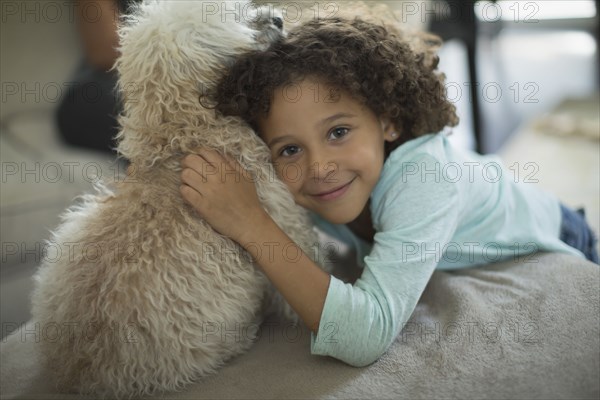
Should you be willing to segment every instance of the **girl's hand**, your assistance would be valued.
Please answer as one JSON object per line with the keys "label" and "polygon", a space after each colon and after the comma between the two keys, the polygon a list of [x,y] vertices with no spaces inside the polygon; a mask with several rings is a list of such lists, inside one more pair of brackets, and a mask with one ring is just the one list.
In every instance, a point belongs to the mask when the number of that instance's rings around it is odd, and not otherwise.
{"label": "girl's hand", "polygon": [[263,223],[266,214],[259,201],[252,176],[235,161],[213,150],[207,149],[199,149],[196,154],[190,154],[183,157],[181,174],[182,184],[180,190],[183,197],[197,212],[204,219],[218,232],[240,243],[256,228],[258,223]]}

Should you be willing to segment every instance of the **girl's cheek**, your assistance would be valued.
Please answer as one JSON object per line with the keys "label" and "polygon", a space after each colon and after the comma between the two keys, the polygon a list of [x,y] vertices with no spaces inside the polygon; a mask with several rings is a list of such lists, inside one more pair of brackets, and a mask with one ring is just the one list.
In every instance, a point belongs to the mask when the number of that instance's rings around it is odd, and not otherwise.
{"label": "girl's cheek", "polygon": [[301,183],[303,173],[301,169],[297,164],[290,163],[288,164],[278,165],[275,170],[278,178],[293,192]]}

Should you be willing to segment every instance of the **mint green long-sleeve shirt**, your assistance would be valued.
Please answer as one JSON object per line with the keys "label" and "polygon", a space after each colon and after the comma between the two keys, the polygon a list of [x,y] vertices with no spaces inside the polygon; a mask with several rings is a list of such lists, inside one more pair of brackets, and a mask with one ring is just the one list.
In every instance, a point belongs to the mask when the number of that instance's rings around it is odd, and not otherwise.
{"label": "mint green long-sleeve shirt", "polygon": [[443,133],[419,137],[400,146],[386,159],[380,178],[371,195],[370,212],[376,232],[372,246],[357,237],[344,225],[333,225],[313,214],[317,226],[326,233],[354,247],[363,273],[353,285],[331,277],[318,332],[311,334],[311,354],[331,356],[357,367],[368,365],[377,360],[389,347],[410,317],[434,270],[467,268],[528,255],[524,262],[536,262],[535,253],[539,251],[556,251],[585,257],[582,253],[559,240],[561,216],[558,198],[537,189],[532,183],[517,182],[518,175],[503,166],[499,158],[489,155],[484,156],[452,147]]}

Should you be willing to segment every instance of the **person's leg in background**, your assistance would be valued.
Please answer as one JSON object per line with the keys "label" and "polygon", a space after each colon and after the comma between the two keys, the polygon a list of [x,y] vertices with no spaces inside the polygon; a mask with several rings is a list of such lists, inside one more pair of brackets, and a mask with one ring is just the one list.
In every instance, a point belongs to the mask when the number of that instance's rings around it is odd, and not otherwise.
{"label": "person's leg in background", "polygon": [[117,117],[121,108],[115,87],[117,81],[116,72],[106,72],[95,68],[83,61],[63,97],[57,109],[56,120],[60,134],[64,141],[70,145],[107,152],[115,153],[116,143],[114,139],[118,131]]}
{"label": "person's leg in background", "polygon": [[599,264],[598,253],[596,249],[597,238],[585,219],[585,213],[584,209],[572,210],[560,203],[562,218],[560,234],[560,240],[573,247],[581,251],[589,261]]}
{"label": "person's leg in background", "polygon": [[[75,14],[78,31],[80,35],[85,60],[81,63],[70,83],[69,88],[61,100],[56,115],[56,119],[60,134],[66,143],[80,147],[114,153],[115,143],[114,139],[118,131],[117,117],[121,109],[116,91],[117,73],[111,70],[118,56],[119,38],[117,28],[120,15],[128,13],[129,7],[141,0],[76,0]],[[97,17],[92,19],[85,12],[89,7],[97,13]]]}

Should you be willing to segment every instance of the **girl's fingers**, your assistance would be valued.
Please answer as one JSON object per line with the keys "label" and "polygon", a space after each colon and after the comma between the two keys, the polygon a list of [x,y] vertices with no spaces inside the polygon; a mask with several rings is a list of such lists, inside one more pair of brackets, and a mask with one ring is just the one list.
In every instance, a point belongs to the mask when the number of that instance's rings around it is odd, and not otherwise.
{"label": "girl's fingers", "polygon": [[237,163],[233,163],[227,158],[216,151],[204,148],[196,149],[196,153],[186,155],[182,160],[182,168],[191,168],[205,178],[206,178],[210,175],[220,176],[221,171],[239,171]]}
{"label": "girl's fingers", "polygon": [[220,168],[221,166],[220,164],[225,161],[219,152],[205,148],[201,148],[197,150],[197,154],[206,162],[214,167]]}
{"label": "girl's fingers", "polygon": [[198,192],[188,185],[182,184],[180,187],[180,192],[184,200],[190,204],[199,214],[201,209],[202,211],[203,196]]}
{"label": "girl's fingers", "polygon": [[202,157],[196,154],[189,154],[184,156],[181,162],[182,169],[189,168],[201,173],[205,170],[205,165],[209,163]]}
{"label": "girl's fingers", "polygon": [[209,183],[225,183],[233,180],[238,183],[241,177],[247,178],[247,171],[234,159],[224,155],[214,150],[204,148],[196,149],[196,153],[186,155],[182,160],[182,171],[181,176],[183,181],[202,194],[202,185]]}
{"label": "girl's fingers", "polygon": [[200,194],[202,185],[207,182],[206,177],[199,173],[193,168],[187,167],[182,170],[181,175],[182,184],[183,183],[187,185],[192,189],[198,191]]}

